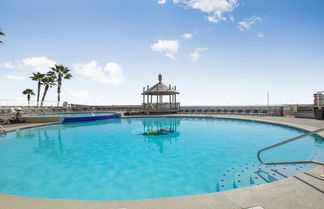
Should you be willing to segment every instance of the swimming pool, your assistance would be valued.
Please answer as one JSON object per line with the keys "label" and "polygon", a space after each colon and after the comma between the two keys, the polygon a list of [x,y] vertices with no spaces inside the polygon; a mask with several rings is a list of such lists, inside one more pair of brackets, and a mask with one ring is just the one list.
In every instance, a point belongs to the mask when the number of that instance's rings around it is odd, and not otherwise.
{"label": "swimming pool", "polygon": [[[256,154],[259,149],[275,143],[305,133],[300,130],[278,125],[256,122],[229,119],[191,118],[171,117],[173,118],[134,118],[51,125],[9,132],[0,139],[0,193],[12,194],[33,197],[84,200],[123,200],[157,198],[199,194],[215,192],[259,184],[266,183],[261,177],[265,177],[270,182],[283,178],[269,168],[258,164]],[[302,139],[264,153],[263,158],[269,161],[319,159],[323,160],[324,143],[323,139],[317,136]],[[313,168],[312,164],[295,166],[275,167],[282,173],[288,176]],[[173,129],[172,133],[161,135],[145,135],[144,133],[153,132],[160,129]],[[266,177],[263,172],[269,172]],[[262,172],[258,175],[259,167]]]}

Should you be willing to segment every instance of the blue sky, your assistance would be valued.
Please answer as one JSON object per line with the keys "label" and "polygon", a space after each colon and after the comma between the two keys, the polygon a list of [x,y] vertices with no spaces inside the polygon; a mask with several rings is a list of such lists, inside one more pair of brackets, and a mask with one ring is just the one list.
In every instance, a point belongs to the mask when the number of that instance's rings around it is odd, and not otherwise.
{"label": "blue sky", "polygon": [[[305,103],[312,103],[312,94],[323,89],[324,65],[324,1],[318,0],[199,0],[98,0],[90,1],[32,0],[28,1],[16,0],[2,0],[0,7],[0,28],[6,33],[6,37],[0,37],[3,43],[0,47],[0,82],[1,92],[0,99],[26,99],[21,93],[26,87],[36,89],[36,83],[28,79],[32,72],[45,71],[55,63],[62,64],[71,68],[74,79],[63,83],[62,99],[73,103],[90,104],[140,104],[142,87],[156,83],[158,73],[163,73],[163,83],[175,85],[180,92],[179,101],[185,105],[227,105],[266,104],[266,92],[270,91],[270,104]],[[55,87],[49,91],[48,100],[56,100]]]}

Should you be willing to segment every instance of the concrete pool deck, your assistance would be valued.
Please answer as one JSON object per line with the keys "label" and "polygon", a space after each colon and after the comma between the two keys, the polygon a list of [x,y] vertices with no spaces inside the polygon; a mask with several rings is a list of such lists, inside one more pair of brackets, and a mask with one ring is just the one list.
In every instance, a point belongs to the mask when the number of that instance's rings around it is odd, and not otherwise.
{"label": "concrete pool deck", "polygon": [[[259,206],[265,209],[322,209],[324,206],[324,178],[321,177],[322,171],[322,167],[318,167],[310,171],[305,172],[293,177],[271,183],[254,186],[222,192],[197,195],[156,199],[117,201],[97,201],[65,200],[33,198],[4,194],[0,194],[0,209],[96,209],[115,209],[119,208],[150,209],[158,209],[162,208],[175,209],[195,209],[199,208],[228,209],[234,209],[251,208]],[[250,120],[274,123],[286,125],[310,131],[324,127],[324,121],[308,119],[281,117],[253,116],[227,115],[220,115],[179,114],[175,115],[164,115],[175,117],[204,117],[227,118]],[[4,126],[8,130],[12,130],[50,124],[52,123],[34,123],[32,124],[23,124],[8,126]],[[324,132],[318,135],[324,136]],[[156,116],[147,116],[150,117],[158,117]]]}
{"label": "concrete pool deck", "polygon": [[57,124],[60,122],[45,122],[43,123],[22,123],[16,124],[2,125],[6,130],[7,131],[12,131],[20,129],[35,127],[40,126],[55,124]]}

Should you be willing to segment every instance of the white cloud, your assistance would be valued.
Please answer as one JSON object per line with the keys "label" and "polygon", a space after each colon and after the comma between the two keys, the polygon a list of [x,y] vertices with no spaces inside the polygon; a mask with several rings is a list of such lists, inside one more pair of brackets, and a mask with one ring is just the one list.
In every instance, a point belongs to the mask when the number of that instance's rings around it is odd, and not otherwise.
{"label": "white cloud", "polygon": [[242,31],[250,30],[251,26],[257,23],[262,22],[262,18],[261,17],[253,16],[254,17],[247,18],[242,21],[239,21],[238,24],[238,28]]}
{"label": "white cloud", "polygon": [[187,33],[186,33],[181,36],[186,39],[191,39],[193,36],[193,34]]}
{"label": "white cloud", "polygon": [[207,14],[206,19],[209,21],[213,23],[217,23],[221,21],[225,21],[227,19],[224,16],[225,13],[229,13],[233,11],[238,5],[238,0],[173,0],[173,3],[183,5],[189,7],[193,9],[197,9]]}
{"label": "white cloud", "polygon": [[4,63],[3,66],[5,68],[11,69],[15,67],[13,63],[9,61],[9,62]]}
{"label": "white cloud", "polygon": [[158,4],[165,4],[166,2],[166,0],[158,0]]}
{"label": "white cloud", "polygon": [[195,51],[189,54],[190,57],[193,62],[197,61],[200,57],[201,56],[201,52],[205,51],[208,49],[206,48],[196,48]]}
{"label": "white cloud", "polygon": [[[95,61],[91,61],[91,62],[83,64],[74,64],[73,67],[79,75],[81,75],[87,78],[92,78],[92,80],[102,83],[106,83],[116,85],[121,84],[124,80],[123,71],[121,67],[116,63],[108,63],[104,68],[98,65]],[[56,63],[56,62],[45,57],[32,57],[30,58],[26,58],[19,61],[11,62],[7,62],[1,65],[6,68],[31,69],[35,72],[40,72],[44,73],[50,70],[50,67],[53,67]],[[17,80],[24,80],[24,77],[16,76],[6,76],[6,79]]]}
{"label": "white cloud", "polygon": [[33,68],[34,71],[40,72],[44,73],[50,70],[50,67],[53,67],[56,63],[56,62],[45,57],[31,57],[33,58],[28,58],[24,59],[21,61],[23,65],[29,67]]}
{"label": "white cloud", "polygon": [[53,67],[56,63],[56,62],[45,57],[32,57],[30,58],[26,58],[21,60],[11,61],[5,63],[1,65],[2,67],[10,69],[8,68],[23,69],[31,69],[31,70],[44,73],[50,70],[50,67]]}
{"label": "white cloud", "polygon": [[91,98],[91,94],[90,93],[88,90],[76,89],[66,89],[65,92],[67,96],[73,99],[78,99],[78,100],[80,99],[84,101],[85,100]]}
{"label": "white cloud", "polygon": [[164,53],[166,56],[170,58],[175,59],[175,53],[178,51],[179,47],[179,42],[176,40],[158,40],[158,41],[154,43],[151,45],[151,49],[156,52]]}
{"label": "white cloud", "polygon": [[25,77],[12,75],[7,75],[6,74],[5,79],[11,80],[22,81],[26,79]]}
{"label": "white cloud", "polygon": [[105,67],[104,71],[108,72],[108,77],[109,83],[114,84],[112,85],[117,85],[122,83],[123,81],[124,83],[124,78],[122,69],[120,65],[116,63],[114,63],[110,62],[112,63],[107,63],[106,67]]}
{"label": "white cloud", "polygon": [[94,81],[106,84],[118,85],[124,82],[123,70],[119,64],[110,62],[111,63],[107,63],[107,64],[104,68],[99,65],[98,65],[96,61],[93,60],[89,62],[84,64],[74,64],[73,67],[75,69],[76,73],[80,75],[85,77],[90,78]]}
{"label": "white cloud", "polygon": [[206,51],[208,49],[206,48],[198,48],[195,50],[202,52],[202,51]]}
{"label": "white cloud", "polygon": [[264,34],[262,33],[257,33],[257,37],[260,38],[264,38]]}

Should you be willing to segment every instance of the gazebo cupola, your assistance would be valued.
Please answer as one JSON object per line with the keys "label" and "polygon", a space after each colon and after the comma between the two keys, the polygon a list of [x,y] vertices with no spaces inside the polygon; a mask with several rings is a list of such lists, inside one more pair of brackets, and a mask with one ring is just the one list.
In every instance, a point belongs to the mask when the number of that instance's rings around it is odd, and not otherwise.
{"label": "gazebo cupola", "polygon": [[150,88],[147,84],[147,88],[143,87],[143,104],[142,104],[144,112],[148,114],[153,113],[176,113],[179,109],[181,104],[177,102],[177,98],[176,96],[180,93],[176,91],[176,86],[172,87],[170,86],[172,85],[166,86],[166,85],[162,83],[162,75],[160,74],[159,73],[158,78],[159,82],[152,87]]}

